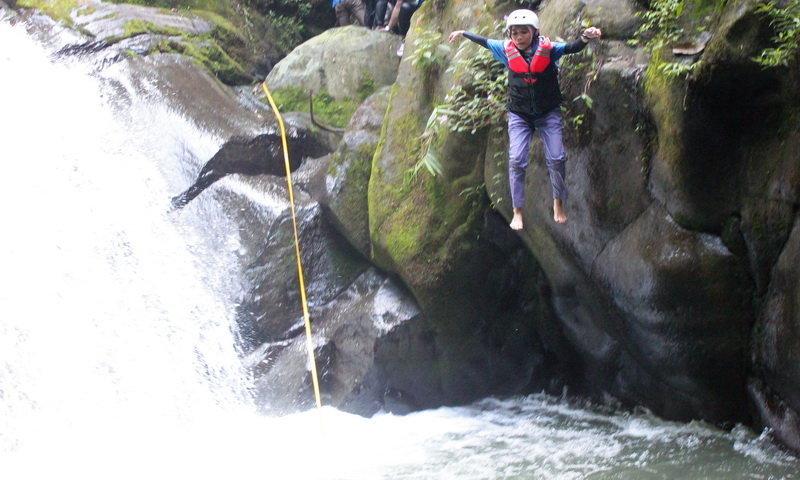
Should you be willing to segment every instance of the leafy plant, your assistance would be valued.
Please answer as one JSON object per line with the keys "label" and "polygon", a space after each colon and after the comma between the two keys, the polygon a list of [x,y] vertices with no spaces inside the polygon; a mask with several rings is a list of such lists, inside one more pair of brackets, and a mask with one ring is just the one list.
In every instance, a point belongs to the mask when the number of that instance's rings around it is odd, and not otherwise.
{"label": "leafy plant", "polygon": [[414,67],[426,73],[430,73],[438,69],[451,52],[451,47],[441,41],[441,34],[435,31],[424,31],[415,40],[413,53],[407,57]]}
{"label": "leafy plant", "polygon": [[470,208],[474,209],[479,208],[482,203],[484,197],[485,191],[486,186],[484,182],[479,183],[479,184],[465,188],[458,194],[466,199],[470,202],[471,206]]}
{"label": "leafy plant", "polygon": [[[466,81],[454,87],[445,97],[443,103],[435,107],[429,117],[424,130],[420,137],[419,155],[422,159],[409,171],[410,179],[424,167],[431,175],[436,176],[442,173],[441,163],[432,147],[444,131],[476,133],[479,129],[496,124],[501,121],[505,111],[506,91],[506,79],[503,65],[494,60],[490,53],[482,48],[478,54],[466,55],[465,48],[475,48],[463,41],[456,55],[457,60],[449,67],[448,72],[463,71]],[[440,34],[427,35],[423,34],[417,51],[427,51],[430,55],[421,54],[411,60],[427,66],[430,61],[438,62],[439,56],[431,51],[439,48],[432,42],[441,43]]]}
{"label": "leafy plant", "polygon": [[800,0],[792,0],[786,8],[780,8],[772,1],[758,5],[757,12],[769,19],[770,25],[776,33],[771,39],[775,46],[763,50],[754,60],[764,67],[788,66],[792,63],[796,62],[800,51]]}
{"label": "leafy plant", "polygon": [[456,132],[463,132],[467,131],[474,133],[480,129],[500,122],[504,115],[507,96],[506,87],[506,78],[503,65],[496,61],[487,50],[482,50],[479,54],[470,56],[458,55],[458,59],[449,70],[463,69],[468,80],[464,83],[456,86],[445,98],[445,104],[441,107],[451,112],[445,120],[449,130]]}
{"label": "leafy plant", "polygon": [[278,46],[283,50],[289,51],[292,48],[302,42],[304,26],[300,18],[282,15],[272,11],[269,11],[267,16],[276,34],[278,42]]}
{"label": "leafy plant", "polygon": [[[651,0],[649,9],[638,14],[644,21],[635,34],[637,38],[636,44],[643,37],[650,37],[644,47],[651,52],[657,52],[670,45],[679,41],[684,32],[679,21],[684,12],[685,0]],[[657,67],[666,77],[676,77],[685,76],[695,68],[697,64],[689,64],[681,62],[673,62],[659,61]],[[658,55],[653,58],[660,58]]]}
{"label": "leafy plant", "polygon": [[573,99],[573,103],[574,102],[582,101],[590,110],[593,106],[593,99],[586,93],[582,93]]}
{"label": "leafy plant", "polygon": [[417,153],[421,158],[409,171],[406,180],[411,181],[423,167],[434,177],[443,173],[441,162],[436,154],[432,149],[433,144],[438,140],[443,124],[446,120],[448,114],[452,113],[447,107],[440,106],[433,109],[429,117],[424,130],[420,138],[420,144]]}

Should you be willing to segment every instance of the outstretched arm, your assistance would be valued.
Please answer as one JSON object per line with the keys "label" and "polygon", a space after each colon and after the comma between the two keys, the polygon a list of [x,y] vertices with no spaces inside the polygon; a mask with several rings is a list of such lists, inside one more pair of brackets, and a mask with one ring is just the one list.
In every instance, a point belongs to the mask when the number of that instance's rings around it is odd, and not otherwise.
{"label": "outstretched arm", "polygon": [[399,15],[403,4],[403,0],[397,0],[391,13],[390,18],[385,28],[386,31],[390,31],[396,27],[399,22]]}
{"label": "outstretched arm", "polygon": [[452,32],[449,36],[449,41],[453,42],[462,36],[488,49],[487,38],[464,30],[457,30]]}
{"label": "outstretched arm", "polygon": [[580,38],[569,44],[564,47],[564,54],[571,54],[576,53],[581,51],[585,48],[589,41],[595,38],[599,38],[601,36],[601,32],[599,28],[595,27],[589,27],[582,32]]}

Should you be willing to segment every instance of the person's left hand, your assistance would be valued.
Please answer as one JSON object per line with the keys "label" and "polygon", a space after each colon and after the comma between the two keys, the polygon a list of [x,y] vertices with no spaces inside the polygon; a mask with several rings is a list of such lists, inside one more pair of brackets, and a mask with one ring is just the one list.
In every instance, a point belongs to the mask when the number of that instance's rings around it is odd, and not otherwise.
{"label": "person's left hand", "polygon": [[601,35],[601,31],[599,28],[595,27],[590,27],[586,29],[585,29],[582,35],[583,36],[590,39],[599,38]]}

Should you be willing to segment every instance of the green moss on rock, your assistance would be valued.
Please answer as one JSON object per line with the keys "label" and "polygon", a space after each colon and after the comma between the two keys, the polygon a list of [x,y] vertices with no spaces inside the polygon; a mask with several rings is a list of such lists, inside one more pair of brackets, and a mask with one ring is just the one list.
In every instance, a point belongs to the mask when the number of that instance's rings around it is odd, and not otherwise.
{"label": "green moss on rock", "polygon": [[[314,116],[333,126],[341,128],[346,126],[359,104],[356,100],[337,101],[325,91],[315,92],[313,99]],[[281,111],[309,112],[309,103],[308,92],[299,87],[287,87],[277,89],[271,92],[276,103]]]}
{"label": "green moss on rock", "polygon": [[33,8],[40,10],[54,20],[68,25],[72,25],[73,21],[70,16],[72,10],[76,8],[84,2],[81,0],[20,0],[16,3],[18,7]]}
{"label": "green moss on rock", "polygon": [[236,15],[232,3],[224,0],[108,0],[113,3],[124,3],[144,6],[157,7],[163,7],[167,9],[191,10],[192,12],[201,11],[212,12],[226,18],[234,18]]}

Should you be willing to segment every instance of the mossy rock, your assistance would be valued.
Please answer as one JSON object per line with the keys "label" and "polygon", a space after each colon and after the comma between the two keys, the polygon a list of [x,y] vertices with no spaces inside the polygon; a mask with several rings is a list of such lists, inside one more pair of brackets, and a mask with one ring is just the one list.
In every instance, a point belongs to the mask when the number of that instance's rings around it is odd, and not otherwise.
{"label": "mossy rock", "polygon": [[229,21],[215,13],[200,11],[171,11],[158,8],[136,5],[104,3],[100,2],[72,11],[71,19],[78,28],[94,38],[94,45],[107,44],[124,55],[128,54],[177,53],[187,56],[210,71],[225,84],[240,84],[250,82],[252,78],[248,72],[252,59],[248,56],[245,36]]}
{"label": "mossy rock", "polygon": [[[530,319],[519,312],[520,305],[495,289],[507,285],[489,280],[495,276],[512,275],[509,257],[492,243],[495,233],[487,233],[488,202],[483,185],[484,158],[490,130],[454,133],[443,129],[421,140],[434,104],[441,103],[456,81],[466,81],[459,65],[447,68],[453,58],[445,58],[443,64],[429,70],[413,62],[415,52],[437,36],[446,42],[446,30],[451,27],[493,30],[496,23],[492,2],[480,5],[454,2],[437,11],[433,2],[427,2],[415,15],[415,23],[406,40],[406,51],[389,102],[379,144],[373,160],[369,189],[369,222],[373,261],[382,268],[397,274],[409,288],[423,309],[437,348],[436,363],[424,371],[438,380],[441,390],[439,401],[464,402],[493,391],[521,391],[531,379],[533,356],[517,362],[510,359],[511,351],[498,351],[495,345],[511,343],[509,330],[497,327],[496,322],[525,324],[513,337],[529,346],[536,342]],[[419,163],[427,154],[436,155],[442,171],[434,176]],[[512,298],[519,291],[515,287],[507,290]],[[499,236],[510,234],[504,227]],[[500,332],[489,336],[488,331]]]}
{"label": "mossy rock", "polygon": [[[726,219],[737,213],[741,206],[746,172],[748,168],[747,152],[770,134],[785,114],[787,102],[793,90],[776,69],[764,69],[752,60],[766,45],[767,20],[756,13],[756,1],[733,2],[724,10],[702,16],[687,15],[686,30],[704,19],[711,22],[712,39],[694,58],[694,68],[685,76],[671,75],[663,68],[679,60],[668,45],[654,52],[647,74],[646,91],[657,132],[657,146],[652,167],[653,192],[682,226],[696,230],[720,232]],[[699,14],[709,10],[698,9]]]}
{"label": "mossy rock", "polygon": [[334,223],[345,237],[366,257],[370,256],[368,197],[368,188],[373,157],[379,140],[384,116],[389,101],[389,87],[384,87],[366,100],[355,113],[334,156],[325,181],[326,193],[324,203],[331,212],[334,219]]}
{"label": "mossy rock", "polygon": [[[363,98],[347,98],[337,101],[325,90],[315,92],[311,95],[312,91],[303,89],[302,87],[291,86],[269,90],[280,112],[302,112],[311,113],[310,101],[313,102],[313,111],[315,119],[321,120],[329,126],[337,128],[343,128],[347,125]],[[365,83],[360,91],[371,93],[371,83]],[[261,96],[262,100],[268,104],[267,96]]]}
{"label": "mossy rock", "polygon": [[560,38],[570,42],[579,36],[583,24],[596,26],[603,30],[603,39],[625,39],[632,38],[641,21],[635,14],[640,8],[634,0],[594,0],[589,2],[581,0],[553,0],[546,3],[540,15],[540,29],[542,34],[554,38]]}
{"label": "mossy rock", "polygon": [[56,21],[58,21],[70,26],[74,24],[71,15],[74,9],[87,2],[84,0],[16,0],[17,7],[38,9]]}
{"label": "mossy rock", "polygon": [[394,52],[400,43],[399,37],[385,33],[375,32],[356,25],[330,29],[298,46],[275,66],[266,78],[269,88],[275,92],[292,88],[303,92],[312,91],[316,93],[324,92],[337,102],[350,101],[362,101],[366,96],[364,91],[392,84],[396,79],[398,59]]}

